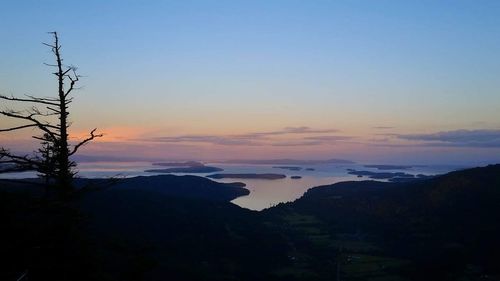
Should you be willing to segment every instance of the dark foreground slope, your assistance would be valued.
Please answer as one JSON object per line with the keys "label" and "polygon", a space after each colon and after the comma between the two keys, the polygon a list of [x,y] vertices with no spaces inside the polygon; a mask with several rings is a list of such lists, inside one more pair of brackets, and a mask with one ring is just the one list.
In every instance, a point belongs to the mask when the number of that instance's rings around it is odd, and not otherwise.
{"label": "dark foreground slope", "polygon": [[24,273],[32,280],[499,280],[500,256],[500,165],[455,172],[431,179],[405,183],[349,182],[313,188],[297,201],[259,212],[242,209],[229,201],[248,192],[239,185],[220,184],[204,178],[185,176],[140,177],[113,182],[102,180],[79,180],[77,184],[90,190],[72,199],[71,204],[55,200],[43,200],[43,189],[29,185],[0,182],[0,220],[2,224],[0,235],[1,280],[15,280]]}
{"label": "dark foreground slope", "polygon": [[95,237],[96,247],[101,249],[99,256],[104,257],[107,264],[106,270],[122,280],[135,276],[150,280],[192,280],[248,280],[265,279],[272,268],[278,266],[286,257],[285,245],[279,236],[263,225],[259,218],[258,213],[241,208],[227,201],[248,193],[246,189],[225,184],[220,184],[204,178],[188,176],[164,176],[161,183],[149,177],[133,179],[124,186],[119,185],[108,190],[89,194],[82,202],[82,209],[89,218],[90,234]]}
{"label": "dark foreground slope", "polygon": [[274,220],[274,224],[284,223],[288,233],[295,233],[294,237],[303,245],[304,254],[316,256],[324,254],[324,259],[340,260],[340,272],[347,280],[366,279],[383,276],[396,278],[438,280],[474,280],[488,276],[489,280],[498,280],[500,265],[500,164],[486,167],[454,172],[433,179],[403,183],[387,183],[371,181],[353,182],[345,182],[311,189],[300,199],[292,203],[282,204],[265,212],[269,219]]}
{"label": "dark foreground slope", "polygon": [[3,223],[3,230],[0,234],[1,257],[4,261],[0,275],[0,280],[15,280],[23,274],[28,272],[29,280],[251,280],[266,279],[271,269],[286,261],[286,246],[277,234],[264,225],[259,218],[258,213],[240,208],[228,201],[249,192],[238,185],[220,184],[204,178],[189,176],[140,177],[111,182],[104,180],[77,180],[78,186],[94,190],[83,193],[69,204],[64,204],[55,200],[42,200],[40,188],[32,185],[1,183],[0,197],[1,219]]}

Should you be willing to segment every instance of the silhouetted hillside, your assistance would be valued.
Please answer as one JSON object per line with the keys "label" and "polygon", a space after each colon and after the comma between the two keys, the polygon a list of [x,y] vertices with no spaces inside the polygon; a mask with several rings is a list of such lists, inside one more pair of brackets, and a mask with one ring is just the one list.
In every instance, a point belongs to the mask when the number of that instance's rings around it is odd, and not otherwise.
{"label": "silhouetted hillside", "polygon": [[263,224],[256,212],[240,208],[228,201],[249,192],[238,184],[220,184],[200,176],[166,176],[139,177],[119,180],[115,183],[101,179],[78,179],[77,185],[91,189],[75,199],[70,205],[44,201],[42,191],[37,185],[18,183],[3,183],[0,193],[1,217],[4,231],[0,235],[2,260],[8,260],[7,267],[0,274],[0,280],[15,280],[24,272],[29,272],[29,280],[163,280],[167,277],[171,280],[249,280],[266,279],[272,269],[286,261],[286,243],[281,240],[281,236]]}
{"label": "silhouetted hillside", "polygon": [[414,262],[414,266],[404,269],[412,272],[407,275],[422,278],[427,274],[443,279],[454,280],[460,276],[466,276],[472,268],[478,272],[498,273],[500,262],[500,172],[500,164],[486,167],[453,172],[433,179],[401,183],[389,183],[372,181],[346,182],[311,189],[301,198],[292,203],[282,204],[265,212],[270,216],[281,217],[292,214],[311,217],[321,222],[321,227],[324,232],[336,246],[338,251],[365,253],[408,259]]}
{"label": "silhouetted hillside", "polygon": [[14,280],[27,271],[30,280],[295,280],[482,280],[499,280],[500,254],[500,164],[486,167],[459,171],[431,179],[402,183],[390,183],[371,181],[347,182],[313,188],[298,200],[259,212],[242,209],[228,201],[248,192],[236,184],[219,184],[208,179],[192,176],[160,176],[123,179],[109,186],[109,180],[77,180],[79,187],[104,187],[83,193],[70,204],[43,200],[43,191],[39,187],[22,183],[2,183],[0,193],[0,217],[3,228],[0,238],[5,269],[0,274],[0,279]]}
{"label": "silhouetted hillside", "polygon": [[215,182],[206,178],[188,175],[183,176],[167,175],[161,175],[157,176],[142,176],[115,180],[111,185],[109,180],[103,179],[78,179],[76,183],[80,186],[86,186],[88,185],[97,187],[102,186],[108,186],[114,190],[135,189],[143,191],[148,191],[157,192],[167,196],[220,201],[230,201],[238,197],[246,195],[250,193],[247,189],[243,188],[244,184],[238,182],[232,183],[221,183]]}

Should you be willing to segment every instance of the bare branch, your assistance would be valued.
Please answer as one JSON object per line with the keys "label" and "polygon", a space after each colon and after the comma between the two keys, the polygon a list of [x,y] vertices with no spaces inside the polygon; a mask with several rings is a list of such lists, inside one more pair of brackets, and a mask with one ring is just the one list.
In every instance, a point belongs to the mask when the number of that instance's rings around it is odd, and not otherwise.
{"label": "bare branch", "polygon": [[47,101],[51,101],[56,103],[59,102],[59,99],[55,98],[50,98],[46,97],[40,98],[42,97],[37,97],[30,95],[25,94],[25,96],[26,96],[33,99],[38,100]]}
{"label": "bare branch", "polygon": [[103,134],[94,134],[97,129],[98,128],[94,128],[90,133],[90,136],[82,141],[76,145],[74,147],[71,153],[69,153],[69,157],[70,156],[77,152],[78,149],[83,145],[94,139],[99,137],[103,137]]}
{"label": "bare branch", "polygon": [[36,136],[32,136],[32,138],[43,141],[44,142],[52,142],[52,141],[49,136],[49,138],[43,136],[43,137]]}
{"label": "bare branch", "polygon": [[1,147],[0,152],[0,163],[11,163],[19,165],[32,167],[33,166],[39,165],[39,162],[34,159],[29,157],[28,155],[20,156],[12,154],[7,150]]}
{"label": "bare branch", "polygon": [[53,49],[54,47],[55,49],[55,46],[51,44],[47,43],[41,43],[44,45],[49,47]]}
{"label": "bare branch", "polygon": [[31,116],[33,115],[25,116],[21,115],[14,112],[0,111],[0,114],[8,117],[26,120],[33,122],[39,128],[43,131],[50,135],[54,140],[57,140],[56,133],[51,131],[49,128],[54,129],[58,129],[58,127],[48,124],[44,124],[39,121]]}
{"label": "bare branch", "polygon": [[0,129],[0,132],[4,132],[17,130],[31,127],[35,127],[38,125],[34,124],[27,124],[29,125],[24,125],[16,127],[8,128],[4,129]]}
{"label": "bare branch", "polygon": [[57,109],[51,107],[47,107],[47,109],[52,111],[56,114],[60,114],[61,111]]}
{"label": "bare branch", "polygon": [[54,102],[50,102],[42,99],[38,99],[32,98],[27,99],[17,98],[13,96],[9,97],[8,96],[0,95],[0,99],[8,100],[10,101],[29,102],[44,104],[50,105],[57,106],[58,104]]}
{"label": "bare branch", "polygon": [[35,116],[45,116],[44,114],[37,111],[35,111],[26,116],[22,115],[19,114],[19,112],[11,111],[0,111],[0,114],[8,117],[22,119],[27,120],[32,122],[38,126],[42,126],[46,128],[57,129],[58,129],[58,127],[50,124],[48,123],[43,123],[32,117]]}
{"label": "bare branch", "polygon": [[42,112],[36,107],[32,107],[31,110],[27,110],[31,117],[38,116],[46,117],[49,116],[57,115],[58,114],[51,112],[53,113],[46,111],[48,112]]}
{"label": "bare branch", "polygon": [[66,73],[71,70],[73,71],[74,78],[69,75],[66,75],[67,78],[71,81],[70,84],[69,88],[64,95],[66,98],[75,88],[75,83],[79,81],[79,75],[77,75],[76,71],[76,67],[71,67],[64,73]]}

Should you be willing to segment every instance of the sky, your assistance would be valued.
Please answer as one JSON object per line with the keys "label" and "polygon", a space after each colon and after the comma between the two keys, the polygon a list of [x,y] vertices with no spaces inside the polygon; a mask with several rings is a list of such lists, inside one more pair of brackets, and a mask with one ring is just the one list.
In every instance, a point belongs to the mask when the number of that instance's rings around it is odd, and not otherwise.
{"label": "sky", "polygon": [[[20,96],[27,94],[52,97],[57,86],[49,68],[43,64],[53,62],[50,51],[42,42],[51,42],[49,31],[58,31],[65,63],[77,66],[82,79],[71,108],[71,135],[75,141],[84,137],[90,129],[97,127],[106,136],[82,149],[81,154],[115,157],[207,160],[288,158],[309,159],[343,158],[365,163],[460,164],[500,163],[500,1],[389,1],[295,1],[291,0],[243,1],[133,1],[129,0],[81,1],[2,1],[0,8],[0,94]],[[30,138],[36,131],[0,133],[0,144],[15,151],[31,151],[37,146]],[[1,117],[0,128],[19,123]],[[9,108],[18,106],[3,102],[0,107]]]}

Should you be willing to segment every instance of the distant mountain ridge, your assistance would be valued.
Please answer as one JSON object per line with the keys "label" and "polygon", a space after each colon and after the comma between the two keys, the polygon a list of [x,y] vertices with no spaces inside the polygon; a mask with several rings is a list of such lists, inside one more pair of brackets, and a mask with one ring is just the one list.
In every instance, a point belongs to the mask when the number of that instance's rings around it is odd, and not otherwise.
{"label": "distant mountain ridge", "polygon": [[235,159],[231,160],[220,161],[223,163],[240,164],[254,164],[258,165],[261,164],[292,165],[303,165],[326,164],[354,164],[355,162],[349,160],[341,159],[314,160],[308,160],[286,159]]}

